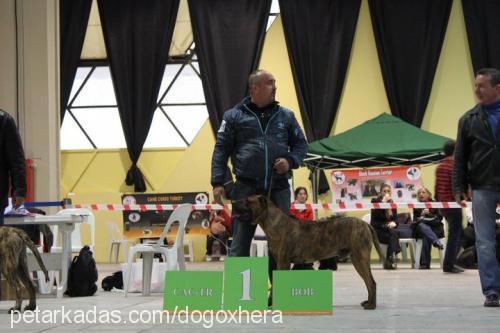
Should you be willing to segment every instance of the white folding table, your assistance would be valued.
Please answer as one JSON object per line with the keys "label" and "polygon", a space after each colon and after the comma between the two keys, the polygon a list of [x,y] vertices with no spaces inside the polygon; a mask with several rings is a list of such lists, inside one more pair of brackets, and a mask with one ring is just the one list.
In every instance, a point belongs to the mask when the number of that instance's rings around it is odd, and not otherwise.
{"label": "white folding table", "polygon": [[84,215],[46,215],[24,216],[11,216],[5,215],[4,220],[4,225],[37,225],[42,224],[57,225],[62,241],[62,248],[60,264],[61,276],[61,283],[57,290],[57,297],[62,297],[68,286],[68,274],[71,261],[72,248],[71,239],[71,235],[75,228],[75,224],[85,222],[88,216]]}

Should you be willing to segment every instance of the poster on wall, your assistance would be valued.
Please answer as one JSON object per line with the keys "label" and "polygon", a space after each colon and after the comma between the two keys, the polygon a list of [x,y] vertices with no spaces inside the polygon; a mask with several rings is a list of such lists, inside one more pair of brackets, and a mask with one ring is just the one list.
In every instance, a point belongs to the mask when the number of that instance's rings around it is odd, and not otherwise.
{"label": "poster on wall", "polygon": [[333,187],[332,196],[332,201],[334,204],[359,202],[370,203],[371,199],[378,196],[382,184],[388,184],[392,186],[392,191],[391,195],[394,202],[409,202],[416,201],[418,189],[421,187],[421,171],[419,166],[398,166],[393,167],[362,169],[338,170],[333,170],[331,173]]}
{"label": "poster on wall", "polygon": [[[153,210],[149,211],[123,211],[124,234],[128,236],[134,236],[141,237],[144,235],[156,236],[162,232],[163,228],[172,212],[173,211],[165,210],[158,211]],[[122,195],[122,204],[179,204],[183,203],[204,204],[208,203],[208,192],[184,192],[182,193],[174,193],[126,194]],[[208,220],[208,210],[196,210],[192,212],[187,224],[187,229],[191,230],[196,229],[201,229],[202,224]]]}

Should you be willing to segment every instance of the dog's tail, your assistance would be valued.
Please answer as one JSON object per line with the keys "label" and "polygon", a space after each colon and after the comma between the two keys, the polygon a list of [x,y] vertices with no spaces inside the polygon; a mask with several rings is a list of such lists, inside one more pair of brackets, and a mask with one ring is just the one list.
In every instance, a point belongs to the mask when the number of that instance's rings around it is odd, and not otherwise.
{"label": "dog's tail", "polygon": [[28,248],[31,250],[37,261],[45,276],[46,281],[49,281],[49,277],[48,272],[45,266],[36,246],[26,233],[21,231],[22,230],[17,230],[20,231],[18,234]]}
{"label": "dog's tail", "polygon": [[377,234],[375,230],[372,226],[368,224],[368,226],[372,235],[372,240],[376,250],[381,260],[383,265],[385,265],[386,259],[386,258],[383,254]]}

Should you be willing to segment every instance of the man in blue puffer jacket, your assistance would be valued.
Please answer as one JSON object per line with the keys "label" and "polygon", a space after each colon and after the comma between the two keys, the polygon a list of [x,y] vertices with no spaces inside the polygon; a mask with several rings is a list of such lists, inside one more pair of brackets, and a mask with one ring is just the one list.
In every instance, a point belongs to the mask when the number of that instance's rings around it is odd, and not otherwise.
{"label": "man in blue puffer jacket", "polygon": [[[249,77],[249,95],[234,107],[224,113],[222,122],[218,131],[212,159],[211,181],[215,201],[221,203],[224,196],[224,184],[228,159],[231,158],[233,172],[236,177],[236,181],[232,191],[231,200],[240,200],[254,194],[267,194],[270,185],[272,173],[271,200],[287,215],[290,208],[290,190],[288,180],[291,176],[291,169],[298,168],[307,152],[307,143],[303,133],[297,122],[293,112],[281,106],[275,101],[276,87],[275,80],[272,74],[263,70],[256,70]],[[239,224],[236,218],[232,220],[233,238],[230,256],[249,256],[250,246],[256,227],[243,223]],[[275,266],[272,254],[270,254],[270,274]]]}

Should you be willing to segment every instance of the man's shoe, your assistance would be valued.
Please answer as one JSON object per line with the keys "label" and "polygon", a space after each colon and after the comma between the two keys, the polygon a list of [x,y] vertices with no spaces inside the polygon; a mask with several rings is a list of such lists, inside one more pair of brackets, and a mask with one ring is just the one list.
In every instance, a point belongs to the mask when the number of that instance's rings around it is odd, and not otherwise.
{"label": "man's shoe", "polygon": [[497,296],[496,294],[492,294],[487,296],[484,302],[484,306],[487,307],[498,307],[500,306],[499,301],[499,296]]}
{"label": "man's shoe", "polygon": [[432,243],[432,246],[438,248],[440,250],[444,250],[444,246],[438,239],[436,242]]}
{"label": "man's shoe", "polygon": [[383,267],[384,269],[389,270],[395,270],[396,268],[396,264],[391,262],[386,261],[386,262]]}
{"label": "man's shoe", "polygon": [[448,273],[463,273],[464,271],[464,270],[457,267],[453,267],[451,270],[445,269],[443,269],[443,272]]}
{"label": "man's shoe", "polygon": [[421,264],[419,267],[420,270],[430,269],[430,265]]}
{"label": "man's shoe", "polygon": [[389,270],[394,270],[396,269],[395,256],[392,254],[388,255],[387,254],[386,259],[383,268]]}

